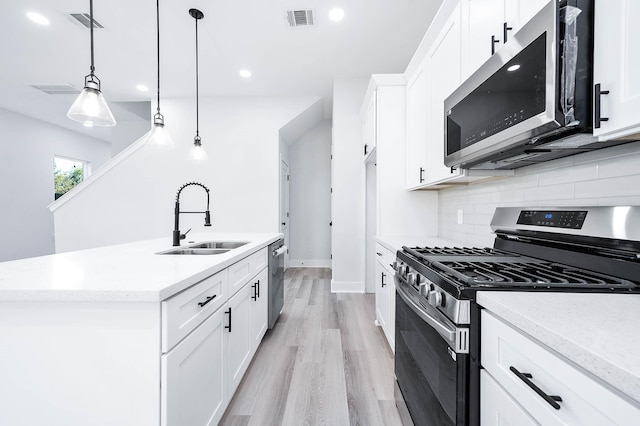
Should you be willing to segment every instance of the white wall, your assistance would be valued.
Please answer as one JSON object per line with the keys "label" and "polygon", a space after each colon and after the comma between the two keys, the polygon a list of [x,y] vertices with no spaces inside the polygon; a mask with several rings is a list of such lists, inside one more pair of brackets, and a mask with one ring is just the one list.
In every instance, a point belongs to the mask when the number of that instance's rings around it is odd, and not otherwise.
{"label": "white wall", "polygon": [[365,172],[362,149],[363,143],[360,111],[369,80],[363,77],[362,79],[335,79],[334,84],[333,126],[332,199],[332,251],[333,259],[332,292],[365,292],[365,266]]}
{"label": "white wall", "polygon": [[[477,184],[464,187],[441,190],[439,194],[439,229],[441,237],[458,240],[466,243],[484,246],[493,246],[493,237],[489,225],[495,208],[499,206],[561,206],[640,205],[640,141],[628,144],[586,153],[516,170],[516,176]],[[457,224],[457,209],[463,210],[464,222],[461,226]]]}
{"label": "white wall", "polygon": [[[178,188],[186,182],[199,181],[210,188],[212,228],[203,228],[204,215],[180,215],[180,228],[183,232],[192,227],[193,231],[278,232],[279,129],[318,98],[200,98],[200,136],[211,161],[202,165],[185,160],[195,135],[195,99],[163,99],[162,110],[166,125],[176,144],[176,150],[158,150],[145,146],[131,154],[102,176],[86,184],[86,190],[77,187],[74,197],[55,209],[56,252],[94,247],[156,237],[166,237],[169,245],[173,223],[173,206]],[[191,211],[204,210],[206,198],[204,191],[197,187],[188,187],[181,195],[181,209]],[[139,146],[139,141],[132,148]]]}
{"label": "white wall", "polygon": [[328,224],[331,220],[331,196],[330,192],[331,184],[331,122],[325,120],[305,134],[289,147],[290,183],[290,266],[319,267],[330,267],[331,243],[331,228]]}
{"label": "white wall", "polygon": [[89,161],[93,172],[110,158],[110,145],[106,142],[5,110],[0,108],[0,183],[0,199],[2,203],[0,210],[0,261],[4,261],[49,254],[54,252],[54,235],[53,214],[46,208],[54,199],[53,166],[54,155]]}

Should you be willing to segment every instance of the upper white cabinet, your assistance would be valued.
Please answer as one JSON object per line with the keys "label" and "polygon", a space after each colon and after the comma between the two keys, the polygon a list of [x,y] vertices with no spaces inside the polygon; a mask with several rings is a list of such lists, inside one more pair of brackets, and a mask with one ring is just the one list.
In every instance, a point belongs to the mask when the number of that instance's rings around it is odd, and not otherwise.
{"label": "upper white cabinet", "polygon": [[[604,139],[623,138],[640,133],[640,78],[640,56],[637,51],[640,40],[640,3],[636,0],[618,0],[614,1],[596,0],[595,5],[594,86],[594,115],[594,134]],[[600,104],[600,111],[596,108]]]}
{"label": "upper white cabinet", "polygon": [[[465,24],[465,14],[472,1],[446,0],[434,20],[407,70],[407,84],[406,107],[407,111],[406,158],[406,188],[411,190],[418,189],[437,189],[452,185],[465,183],[498,175],[512,175],[514,171],[504,170],[479,170],[453,169],[444,165],[444,144],[445,120],[444,101],[463,81],[464,70],[468,67],[469,46],[468,41],[469,28]],[[485,14],[489,2],[484,0],[485,8],[478,6]]]}
{"label": "upper white cabinet", "polygon": [[423,185],[426,179],[426,175],[427,167],[426,163],[427,157],[427,148],[426,144],[427,136],[427,130],[428,74],[425,60],[415,74],[407,84],[406,94],[407,110],[407,139],[406,182],[407,188],[414,188]]}
{"label": "upper white cabinet", "polygon": [[464,77],[471,75],[481,65],[522,27],[550,0],[463,0],[464,17],[468,20],[466,35],[468,36],[468,64],[465,68]]}
{"label": "upper white cabinet", "polygon": [[364,142],[363,153],[366,159],[370,157],[375,151],[377,144],[377,93],[375,90],[367,103],[361,114],[362,120],[362,131]]}

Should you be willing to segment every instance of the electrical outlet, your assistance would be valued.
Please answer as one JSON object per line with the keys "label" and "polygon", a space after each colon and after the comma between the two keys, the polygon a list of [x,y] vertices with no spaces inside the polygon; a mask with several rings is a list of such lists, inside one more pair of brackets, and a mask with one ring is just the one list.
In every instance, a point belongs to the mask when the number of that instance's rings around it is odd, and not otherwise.
{"label": "electrical outlet", "polygon": [[457,212],[457,223],[461,225],[462,223],[463,225],[463,211],[462,209],[458,209]]}

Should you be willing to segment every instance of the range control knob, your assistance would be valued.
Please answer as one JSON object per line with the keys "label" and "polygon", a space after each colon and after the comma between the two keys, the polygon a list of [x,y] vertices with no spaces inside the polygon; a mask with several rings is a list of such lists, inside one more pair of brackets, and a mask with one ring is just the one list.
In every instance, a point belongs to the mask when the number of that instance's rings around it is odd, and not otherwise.
{"label": "range control knob", "polygon": [[435,290],[433,290],[429,292],[428,301],[431,306],[435,307],[439,307],[443,305],[443,299],[442,292]]}
{"label": "range control knob", "polygon": [[399,271],[399,263],[398,261],[394,261],[391,265],[392,269],[395,271]]}
{"label": "range control knob", "polygon": [[405,277],[409,274],[411,269],[410,268],[409,266],[403,264],[400,268],[400,275],[404,276]]}
{"label": "range control knob", "polygon": [[412,286],[413,286],[416,284],[417,278],[415,273],[412,272],[407,274],[407,283]]}

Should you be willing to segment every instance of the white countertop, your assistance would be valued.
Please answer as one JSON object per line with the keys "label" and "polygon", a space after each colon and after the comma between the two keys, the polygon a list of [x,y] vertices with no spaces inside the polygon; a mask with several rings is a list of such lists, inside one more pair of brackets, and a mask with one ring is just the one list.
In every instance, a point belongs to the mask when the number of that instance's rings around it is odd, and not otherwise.
{"label": "white countertop", "polygon": [[202,232],[188,235],[187,239],[181,242],[182,247],[199,241],[250,241],[246,245],[223,254],[209,255],[158,255],[157,252],[172,249],[172,242],[170,237],[18,260],[0,263],[0,301],[109,301],[152,302],[166,299],[282,237],[282,234],[272,233],[259,234]]}
{"label": "white countertop", "polygon": [[578,366],[640,403],[640,295],[630,294],[560,293],[525,292],[492,292],[486,291],[477,293],[478,304],[568,359]]}

